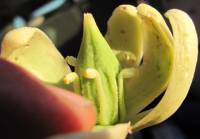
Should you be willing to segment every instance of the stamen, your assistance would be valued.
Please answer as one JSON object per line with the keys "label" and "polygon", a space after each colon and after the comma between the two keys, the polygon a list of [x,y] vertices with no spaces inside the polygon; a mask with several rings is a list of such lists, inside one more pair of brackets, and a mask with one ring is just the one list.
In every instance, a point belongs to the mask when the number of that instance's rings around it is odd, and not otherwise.
{"label": "stamen", "polygon": [[75,67],[77,64],[77,59],[75,57],[71,56],[68,56],[65,58],[68,64]]}
{"label": "stamen", "polygon": [[64,82],[65,84],[69,84],[73,82],[74,82],[78,75],[74,72],[72,72],[68,74],[64,77]]}
{"label": "stamen", "polygon": [[119,107],[120,121],[123,122],[124,122],[126,115],[126,110],[124,93],[124,80],[125,78],[129,78],[133,77],[136,73],[136,69],[134,68],[126,68],[122,70],[121,70],[118,77],[118,83],[119,95],[118,93],[119,99]]}
{"label": "stamen", "polygon": [[136,69],[134,68],[126,68],[122,70],[121,69],[120,73],[123,77],[124,78],[129,78],[133,77],[136,73]]}
{"label": "stamen", "polygon": [[97,71],[93,68],[88,68],[84,71],[83,75],[84,77],[89,79],[93,79],[97,77]]}
{"label": "stamen", "polygon": [[137,59],[137,58],[132,52],[119,50],[113,50],[114,53],[120,62],[123,63],[124,66],[126,67],[130,67],[135,66]]}
{"label": "stamen", "polygon": [[130,56],[128,55],[126,55],[127,62],[128,61],[130,60]]}
{"label": "stamen", "polygon": [[133,133],[132,129],[133,131],[133,127],[131,126],[131,122],[129,120],[128,125],[129,123],[128,129],[128,133],[131,134]]}
{"label": "stamen", "polygon": [[80,80],[78,74],[74,72],[70,72],[72,73],[68,73],[64,78],[64,83],[67,84],[73,83],[73,87],[75,92],[80,94],[81,93]]}

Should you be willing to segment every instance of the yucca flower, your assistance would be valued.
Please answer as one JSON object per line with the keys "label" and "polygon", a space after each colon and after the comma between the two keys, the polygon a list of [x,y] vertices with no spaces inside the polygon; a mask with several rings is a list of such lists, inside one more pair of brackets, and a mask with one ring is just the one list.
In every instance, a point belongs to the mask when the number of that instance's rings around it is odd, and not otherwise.
{"label": "yucca flower", "polygon": [[[173,33],[173,35],[170,30],[161,14],[154,8],[146,4],[141,4],[137,7],[130,5],[121,5],[115,9],[108,22],[107,32],[104,37],[100,32],[91,13],[85,13],[83,23],[83,37],[80,49],[77,57],[66,56],[66,62],[43,32],[35,28],[20,28],[10,32],[5,37],[2,44],[1,57],[9,61],[16,63],[29,71],[45,83],[70,90],[90,100],[96,108],[97,114],[97,119],[96,124],[90,131],[69,134],[52,137],[50,139],[102,139],[124,139],[128,134],[159,123],[165,120],[175,112],[182,103],[187,94],[191,84],[196,66],[198,49],[198,41],[196,31],[193,23],[189,16],[183,11],[176,9],[171,9],[164,14],[169,20]],[[162,93],[164,93],[158,104],[154,108],[143,111],[149,104]],[[75,67],[75,72],[70,70],[67,63]]]}

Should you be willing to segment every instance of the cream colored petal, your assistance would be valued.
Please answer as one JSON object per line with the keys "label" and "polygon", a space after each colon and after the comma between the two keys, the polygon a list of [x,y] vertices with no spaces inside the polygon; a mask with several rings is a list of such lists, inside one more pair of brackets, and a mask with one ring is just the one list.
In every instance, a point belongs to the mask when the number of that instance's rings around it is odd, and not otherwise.
{"label": "cream colored petal", "polygon": [[186,96],[189,90],[193,78],[196,65],[198,52],[198,40],[196,32],[194,25],[192,21],[188,15],[182,11],[174,9],[173,10],[169,10],[166,14],[166,16],[169,20],[172,26],[174,39],[173,37],[174,45],[175,55],[173,72],[167,89],[163,97],[157,106],[142,119],[132,126],[134,131],[150,126],[157,124],[165,120],[175,112],[179,107],[182,103]]}
{"label": "cream colored petal", "polygon": [[54,84],[60,86],[65,86],[62,80],[66,73],[70,72],[70,69],[62,55],[60,54],[52,42],[45,33],[40,30],[36,28],[30,27],[24,27],[22,28],[14,29],[6,34],[2,42],[2,45],[0,57],[4,58],[21,66],[28,70],[32,73],[37,77],[43,81],[50,84]]}
{"label": "cream colored petal", "polygon": [[139,114],[137,114],[141,111],[157,97],[165,90],[169,82],[171,76],[173,65],[174,54],[173,47],[172,36],[163,18],[157,10],[150,6],[145,4],[142,4],[137,7],[138,14],[142,19],[143,41],[144,47],[144,51],[143,62],[139,68],[136,68],[135,76],[125,81],[125,100],[127,111],[127,121],[131,120],[133,124],[138,120],[147,114],[150,111]]}

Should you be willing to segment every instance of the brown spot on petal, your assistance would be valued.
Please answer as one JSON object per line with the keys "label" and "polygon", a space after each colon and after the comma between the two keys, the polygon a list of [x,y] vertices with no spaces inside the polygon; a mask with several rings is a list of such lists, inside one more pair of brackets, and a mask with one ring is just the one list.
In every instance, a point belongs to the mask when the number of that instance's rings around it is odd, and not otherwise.
{"label": "brown spot on petal", "polygon": [[123,29],[121,29],[120,32],[121,34],[125,34],[127,32]]}
{"label": "brown spot on petal", "polygon": [[122,9],[125,10],[128,8],[126,6],[122,6]]}

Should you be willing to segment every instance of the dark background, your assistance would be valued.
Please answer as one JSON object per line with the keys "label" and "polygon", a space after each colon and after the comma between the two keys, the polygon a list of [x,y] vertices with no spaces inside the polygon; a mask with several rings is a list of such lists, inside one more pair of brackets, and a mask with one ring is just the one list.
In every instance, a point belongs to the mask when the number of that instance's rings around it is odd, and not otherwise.
{"label": "dark background", "polygon": [[[111,14],[114,8],[121,4],[131,4],[136,5],[140,2],[145,2],[141,0],[136,1],[136,0],[91,0],[66,0],[56,8],[55,7],[56,4],[52,4],[55,6],[50,6],[46,5],[53,1],[47,0],[0,0],[0,41],[6,32],[14,28],[22,26],[36,26],[40,28],[46,32],[51,38],[64,56],[68,55],[72,55],[76,56],[81,42],[82,34],[82,12],[91,12],[94,16],[98,25],[104,35],[106,29],[106,25],[107,21]],[[127,137],[131,139],[134,137],[136,139],[199,139],[200,137],[198,130],[200,127],[200,95],[199,91],[200,87],[200,64],[198,60],[198,62],[195,77],[191,88],[189,94],[183,104],[177,112],[170,118],[165,122],[159,125],[145,129],[129,137]],[[169,9],[174,8],[178,8],[183,10],[187,12],[192,18],[196,26],[199,35],[200,29],[200,7],[199,9],[200,1],[198,0],[146,0],[146,2],[153,6],[163,13]],[[35,15],[39,9],[44,8],[45,4],[48,10],[55,8],[55,9],[40,15]]]}

